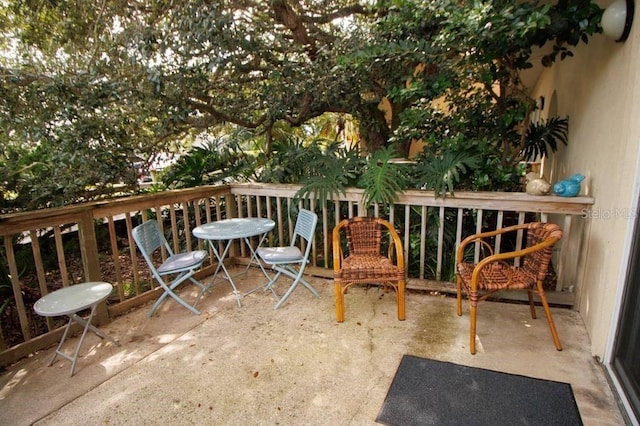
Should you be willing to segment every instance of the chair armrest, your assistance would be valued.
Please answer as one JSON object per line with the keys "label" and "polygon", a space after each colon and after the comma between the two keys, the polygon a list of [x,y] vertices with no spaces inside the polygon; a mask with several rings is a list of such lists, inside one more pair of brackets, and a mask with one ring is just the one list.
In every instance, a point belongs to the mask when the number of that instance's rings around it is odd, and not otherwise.
{"label": "chair armrest", "polygon": [[333,262],[334,272],[338,272],[341,270],[343,261],[343,253],[340,238],[340,233],[341,229],[347,225],[348,220],[342,220],[334,227],[332,235]]}
{"label": "chair armrest", "polygon": [[470,284],[472,291],[477,291],[477,283],[478,277],[483,268],[493,263],[499,262],[519,257],[538,251],[542,250],[550,246],[552,246],[560,239],[556,238],[548,238],[543,241],[535,245],[520,250],[495,254],[487,257],[478,262],[475,266],[472,275]]}
{"label": "chair armrest", "polygon": [[458,247],[456,251],[456,263],[462,262],[464,251],[470,243],[479,242],[486,246],[489,250],[492,256],[493,254],[493,249],[491,245],[484,241],[485,238],[491,237],[520,230],[528,229],[529,224],[519,224],[491,231],[484,232],[471,235],[462,240]]}
{"label": "chair armrest", "polygon": [[400,268],[404,270],[404,258],[403,254],[404,252],[400,238],[395,229],[390,223],[386,221],[381,221],[387,228],[392,240],[389,245],[388,252],[388,257],[393,261],[395,253],[396,265]]}

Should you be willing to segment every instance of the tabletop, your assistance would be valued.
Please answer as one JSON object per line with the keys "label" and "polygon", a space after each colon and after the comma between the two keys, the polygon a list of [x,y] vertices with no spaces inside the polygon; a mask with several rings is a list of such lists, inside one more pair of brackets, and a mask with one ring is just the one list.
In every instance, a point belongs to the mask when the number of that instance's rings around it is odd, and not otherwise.
{"label": "tabletop", "polygon": [[112,284],[104,282],[88,282],[85,283],[73,285],[55,291],[39,299],[34,305],[34,309],[37,314],[44,316],[59,316],[73,314],[79,311],[87,308],[106,299],[110,294],[113,288]]}
{"label": "tabletop", "polygon": [[229,240],[241,238],[245,238],[264,234],[270,231],[276,226],[273,220],[265,218],[235,218],[233,219],[226,219],[201,225],[193,229],[192,234],[198,238],[210,240]]}

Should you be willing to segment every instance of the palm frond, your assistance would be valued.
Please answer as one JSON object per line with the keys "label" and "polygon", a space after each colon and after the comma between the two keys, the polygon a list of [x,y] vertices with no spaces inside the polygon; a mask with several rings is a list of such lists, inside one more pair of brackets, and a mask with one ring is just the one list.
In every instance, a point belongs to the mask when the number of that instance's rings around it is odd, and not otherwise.
{"label": "palm frond", "polygon": [[542,120],[537,123],[532,123],[527,130],[525,141],[525,145],[521,152],[522,158],[526,161],[532,161],[538,158],[543,158],[548,157],[551,152],[556,152],[558,148],[558,142],[563,143],[566,147],[568,140],[568,118],[551,117],[546,121]]}
{"label": "palm frond", "polygon": [[461,177],[469,171],[479,165],[481,160],[478,156],[461,151],[457,152],[452,152],[448,151],[441,155],[432,157],[418,165],[419,171],[419,177],[423,184],[423,188],[435,190],[435,196],[444,196],[448,193],[454,194],[454,185],[461,181]]}
{"label": "palm frond", "polygon": [[359,181],[359,186],[365,189],[363,201],[367,206],[374,203],[387,204],[391,204],[398,200],[398,195],[402,193],[406,187],[407,180],[405,166],[391,161],[396,155],[394,151],[390,146],[377,151],[369,157],[364,171]]}
{"label": "palm frond", "polygon": [[296,193],[294,198],[309,198],[319,200],[321,205],[325,205],[327,200],[334,195],[346,195],[346,190],[354,176],[351,172],[345,170],[344,163],[333,158],[323,158],[315,164],[315,168],[312,172],[305,174],[301,181],[302,186]]}

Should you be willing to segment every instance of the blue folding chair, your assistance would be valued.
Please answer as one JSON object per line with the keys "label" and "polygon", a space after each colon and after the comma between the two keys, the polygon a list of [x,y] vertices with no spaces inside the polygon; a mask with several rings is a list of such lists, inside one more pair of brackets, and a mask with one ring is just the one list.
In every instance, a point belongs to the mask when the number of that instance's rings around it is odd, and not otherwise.
{"label": "blue folding chair", "polygon": [[[264,288],[271,290],[278,301],[274,309],[278,309],[287,299],[300,283],[310,291],[315,297],[319,297],[318,292],[302,277],[307,264],[312,245],[314,234],[318,220],[317,215],[309,210],[301,209],[298,215],[290,246],[276,247],[262,247],[255,251],[264,263],[271,266],[276,272],[275,275]],[[294,280],[288,290],[281,297],[277,294],[274,287],[276,282],[281,275],[285,275]],[[297,246],[298,240],[306,245],[304,253]]]}
{"label": "blue folding chair", "polygon": [[[156,220],[149,220],[134,228],[132,234],[135,242],[147,263],[154,277],[160,284],[165,291],[155,303],[148,315],[151,317],[163,301],[169,296],[196,315],[201,313],[194,307],[208,288],[193,277],[194,272],[201,267],[208,255],[206,251],[198,250],[176,254],[175,255],[160,229]],[[202,289],[194,304],[190,305],[174,292],[176,287],[188,279]],[[152,257],[153,253],[163,246],[169,256],[160,266],[156,267]],[[177,275],[170,283],[165,282],[164,277],[168,275]]]}

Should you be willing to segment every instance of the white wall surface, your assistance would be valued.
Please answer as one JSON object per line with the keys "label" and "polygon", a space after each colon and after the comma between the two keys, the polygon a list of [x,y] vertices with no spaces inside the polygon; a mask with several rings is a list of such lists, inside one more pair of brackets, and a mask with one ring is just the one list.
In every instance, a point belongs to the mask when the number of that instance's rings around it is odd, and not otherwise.
{"label": "white wall surface", "polygon": [[[586,175],[582,194],[595,197],[592,215],[587,221],[583,251],[576,259],[581,259],[584,273],[578,277],[576,307],[584,319],[591,341],[592,354],[602,359],[605,353],[611,322],[615,320],[614,309],[618,287],[624,284],[628,235],[632,230],[637,198],[638,165],[640,134],[640,19],[636,10],[636,22],[626,43],[616,43],[602,35],[593,36],[588,45],[581,45],[574,51],[575,56],[559,63],[542,74],[535,91],[550,97],[554,90],[557,96],[558,116],[569,116],[569,145],[554,158],[558,180],[578,172]],[[609,2],[603,2],[600,6],[605,7]]]}

